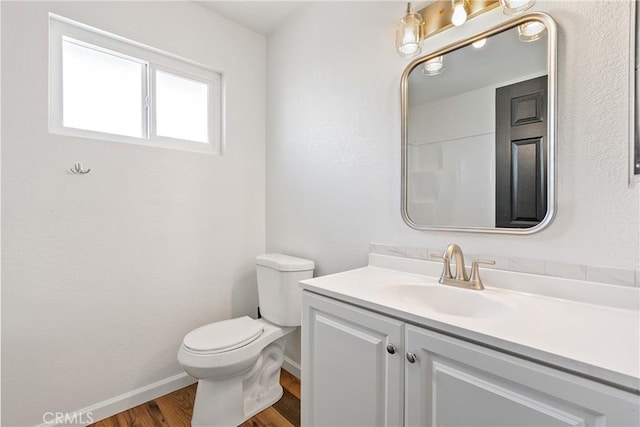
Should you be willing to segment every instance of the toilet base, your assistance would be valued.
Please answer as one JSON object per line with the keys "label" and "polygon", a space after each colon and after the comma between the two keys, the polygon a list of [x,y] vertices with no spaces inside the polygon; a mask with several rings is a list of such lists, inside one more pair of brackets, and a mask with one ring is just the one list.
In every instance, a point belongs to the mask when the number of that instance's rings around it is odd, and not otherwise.
{"label": "toilet base", "polygon": [[237,426],[261,411],[278,401],[283,396],[283,390],[279,382],[280,372],[284,356],[284,349],[288,336],[283,336],[264,348],[257,360],[248,370],[236,376],[225,379],[200,379],[198,383],[193,415],[191,423],[192,427]]}

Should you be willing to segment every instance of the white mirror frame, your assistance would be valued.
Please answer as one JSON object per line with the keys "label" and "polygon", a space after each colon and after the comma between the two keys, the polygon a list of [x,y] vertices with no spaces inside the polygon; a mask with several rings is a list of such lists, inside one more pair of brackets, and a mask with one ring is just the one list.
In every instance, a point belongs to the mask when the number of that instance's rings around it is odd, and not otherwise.
{"label": "white mirror frame", "polygon": [[[402,218],[408,226],[414,229],[424,231],[451,231],[481,233],[526,235],[538,232],[547,227],[555,217],[556,205],[556,178],[557,174],[556,155],[556,122],[557,42],[557,27],[552,18],[547,14],[539,12],[526,14],[497,25],[470,37],[457,41],[429,54],[415,59],[406,66],[401,78],[401,144],[402,148],[401,163],[401,210]],[[504,228],[445,226],[437,226],[417,224],[410,217],[408,211],[408,106],[408,81],[409,75],[414,68],[428,60],[448,53],[482,39],[515,27],[520,24],[532,20],[541,22],[546,26],[547,30],[548,112],[547,128],[548,134],[546,153],[548,161],[547,178],[547,212],[541,223],[529,228]]]}

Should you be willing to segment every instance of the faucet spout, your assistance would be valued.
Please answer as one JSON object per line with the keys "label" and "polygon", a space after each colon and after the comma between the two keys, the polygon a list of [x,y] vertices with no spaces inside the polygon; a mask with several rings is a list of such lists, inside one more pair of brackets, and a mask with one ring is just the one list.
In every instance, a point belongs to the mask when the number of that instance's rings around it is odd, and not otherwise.
{"label": "faucet spout", "polygon": [[[441,258],[443,261],[443,268],[439,283],[454,286],[476,290],[483,290],[484,287],[479,275],[478,264],[496,264],[493,260],[478,259],[473,262],[472,275],[470,279],[467,273],[464,258],[461,248],[455,244],[449,244],[441,257],[435,254],[430,255],[434,258]],[[455,259],[456,267],[454,278],[451,270],[451,261]]]}
{"label": "faucet spout", "polygon": [[467,273],[463,253],[461,249],[458,245],[454,244],[449,244],[446,249],[443,257],[450,262],[455,259],[456,268],[456,272],[455,279],[458,280],[469,281],[469,277]]}

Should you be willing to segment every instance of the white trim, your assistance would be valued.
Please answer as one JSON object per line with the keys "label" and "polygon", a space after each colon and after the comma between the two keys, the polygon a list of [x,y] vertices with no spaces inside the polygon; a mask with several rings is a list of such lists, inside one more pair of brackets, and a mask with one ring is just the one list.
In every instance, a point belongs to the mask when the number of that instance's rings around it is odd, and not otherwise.
{"label": "white trim", "polygon": [[105,38],[113,40],[112,49],[119,50],[123,44],[131,46],[128,50],[125,46],[125,51],[129,53],[133,56],[137,56],[137,52],[144,51],[148,54],[152,54],[151,59],[153,62],[162,64],[171,67],[173,63],[181,67],[184,63],[208,72],[210,71],[222,75],[222,71],[213,69],[201,63],[135,41],[82,23],[53,13],[49,13],[50,22],[55,21],[63,25],[77,28],[69,34],[82,34],[75,37],[82,37],[81,35],[93,34],[95,36],[102,36],[98,39],[101,43]]}
{"label": "white trim", "polygon": [[[102,420],[157,398],[195,383],[197,380],[185,373],[181,373],[165,379],[117,396],[73,412],[74,414],[83,414],[76,419],[85,420],[93,419],[92,423]],[[55,423],[43,423],[37,427],[51,427],[64,425]],[[87,414],[91,414],[90,418]]]}
{"label": "white trim", "polygon": [[283,363],[282,368],[297,378],[300,379],[301,375],[301,367],[300,363],[297,362],[287,356],[284,356],[284,359]]}

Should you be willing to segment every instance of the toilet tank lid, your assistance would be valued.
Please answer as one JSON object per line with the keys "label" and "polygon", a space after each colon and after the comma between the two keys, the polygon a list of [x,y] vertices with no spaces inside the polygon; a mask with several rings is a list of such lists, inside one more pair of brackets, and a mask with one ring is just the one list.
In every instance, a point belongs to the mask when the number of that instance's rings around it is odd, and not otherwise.
{"label": "toilet tank lid", "polygon": [[257,265],[264,266],[280,271],[306,271],[314,269],[314,262],[310,260],[277,253],[270,253],[257,256],[256,261]]}

